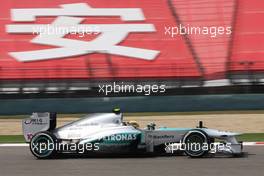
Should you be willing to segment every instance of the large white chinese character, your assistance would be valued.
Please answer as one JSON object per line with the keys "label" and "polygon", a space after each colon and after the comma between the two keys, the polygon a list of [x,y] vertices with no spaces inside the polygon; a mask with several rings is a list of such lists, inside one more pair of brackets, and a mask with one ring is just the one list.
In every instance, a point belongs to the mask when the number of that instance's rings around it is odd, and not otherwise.
{"label": "large white chinese character", "polygon": [[[13,9],[11,14],[12,20],[18,22],[18,21],[29,22],[36,20],[36,17],[51,16],[57,16],[57,17],[52,24],[19,24],[7,25],[6,29],[8,33],[31,33],[38,32],[39,35],[31,40],[32,43],[55,46],[57,48],[52,49],[18,52],[10,52],[9,54],[16,59],[21,62],[54,59],[82,55],[96,52],[103,53],[113,54],[147,60],[153,60],[159,53],[159,51],[139,48],[130,47],[118,45],[121,42],[126,38],[129,33],[134,32],[155,32],[155,27],[151,24],[80,24],[83,20],[82,16],[120,16],[123,21],[141,21],[145,19],[141,9],[133,8],[92,8],[83,2],[78,4],[72,4],[62,5],[62,8],[50,8],[28,9]],[[102,33],[98,37],[91,41],[84,41],[64,38],[64,36],[75,31],[76,29],[80,30],[89,29],[93,32],[98,32]],[[50,27],[56,28],[63,27],[63,30],[58,33],[46,33],[41,29],[46,29]]]}

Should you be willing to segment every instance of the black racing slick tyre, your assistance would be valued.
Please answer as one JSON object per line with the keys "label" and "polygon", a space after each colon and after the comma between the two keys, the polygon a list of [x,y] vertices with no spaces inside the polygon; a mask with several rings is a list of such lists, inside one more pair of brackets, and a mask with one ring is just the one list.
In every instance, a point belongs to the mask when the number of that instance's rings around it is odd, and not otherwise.
{"label": "black racing slick tyre", "polygon": [[209,153],[210,147],[210,141],[206,133],[202,131],[198,130],[192,130],[188,132],[185,135],[183,139],[183,143],[185,148],[185,154],[190,157],[195,158],[200,158],[204,156]]}
{"label": "black racing slick tyre", "polygon": [[41,159],[47,159],[52,158],[55,156],[56,152],[55,147],[57,139],[56,138],[52,133],[46,131],[44,132],[40,132],[35,134],[32,138],[30,142],[30,150],[31,152],[36,158]]}

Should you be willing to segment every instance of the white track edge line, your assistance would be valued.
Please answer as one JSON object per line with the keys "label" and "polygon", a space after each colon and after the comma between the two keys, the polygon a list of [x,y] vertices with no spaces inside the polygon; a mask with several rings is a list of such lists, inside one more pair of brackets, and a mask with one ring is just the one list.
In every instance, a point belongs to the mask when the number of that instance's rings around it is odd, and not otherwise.
{"label": "white track edge line", "polygon": [[[1,144],[0,142],[0,147],[27,147],[30,145],[26,143],[3,143]],[[243,142],[243,146],[264,146],[264,142]]]}

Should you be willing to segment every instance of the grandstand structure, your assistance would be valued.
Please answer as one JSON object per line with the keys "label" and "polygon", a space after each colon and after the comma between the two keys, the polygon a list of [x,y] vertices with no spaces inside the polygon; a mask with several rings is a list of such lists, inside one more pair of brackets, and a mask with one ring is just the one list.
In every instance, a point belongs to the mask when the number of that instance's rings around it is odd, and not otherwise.
{"label": "grandstand structure", "polygon": [[[3,3],[0,8],[0,93],[2,97],[17,97],[18,93],[22,97],[29,96],[52,96],[56,95],[71,96],[71,94],[82,96],[97,96],[98,83],[105,83],[118,82],[134,84],[166,84],[169,94],[216,93],[252,92],[250,91],[261,92],[264,81],[264,26],[262,22],[264,18],[264,1],[258,0],[156,0],[149,1],[145,0],[138,1],[134,0],[83,0],[82,2],[93,8],[134,8],[141,9],[145,20],[137,21],[125,21],[118,16],[110,17],[101,17],[91,16],[86,18],[81,24],[152,24],[156,29],[151,32],[131,32],[119,45],[157,51],[160,53],[152,60],[147,60],[114,54],[108,51],[89,51],[85,54],[59,58],[50,58],[46,60],[24,62],[20,61],[11,53],[38,50],[47,50],[55,47],[31,42],[36,35],[25,33],[13,33],[7,30],[9,25],[33,24],[51,24],[59,16],[47,16],[43,15],[30,22],[13,20],[14,9],[60,8],[64,4],[69,4],[67,0],[47,1],[43,0],[39,1],[28,0],[22,1],[14,0]],[[176,27],[180,25],[199,26],[216,26],[231,27],[232,31],[231,35],[221,35],[214,37],[203,35],[177,35],[172,37],[165,34],[164,27]],[[87,36],[81,39],[68,34],[65,38],[85,41],[92,41],[99,36]],[[71,4],[80,3],[80,1],[71,0]]]}

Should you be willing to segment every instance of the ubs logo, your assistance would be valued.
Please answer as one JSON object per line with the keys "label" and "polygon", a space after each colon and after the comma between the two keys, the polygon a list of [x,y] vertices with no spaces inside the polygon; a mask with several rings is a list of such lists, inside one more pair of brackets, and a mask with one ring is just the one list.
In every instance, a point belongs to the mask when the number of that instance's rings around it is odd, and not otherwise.
{"label": "ubs logo", "polygon": [[44,123],[42,119],[27,119],[27,121],[26,119],[24,123],[27,125],[31,124],[34,125],[41,125],[46,124],[48,123]]}

